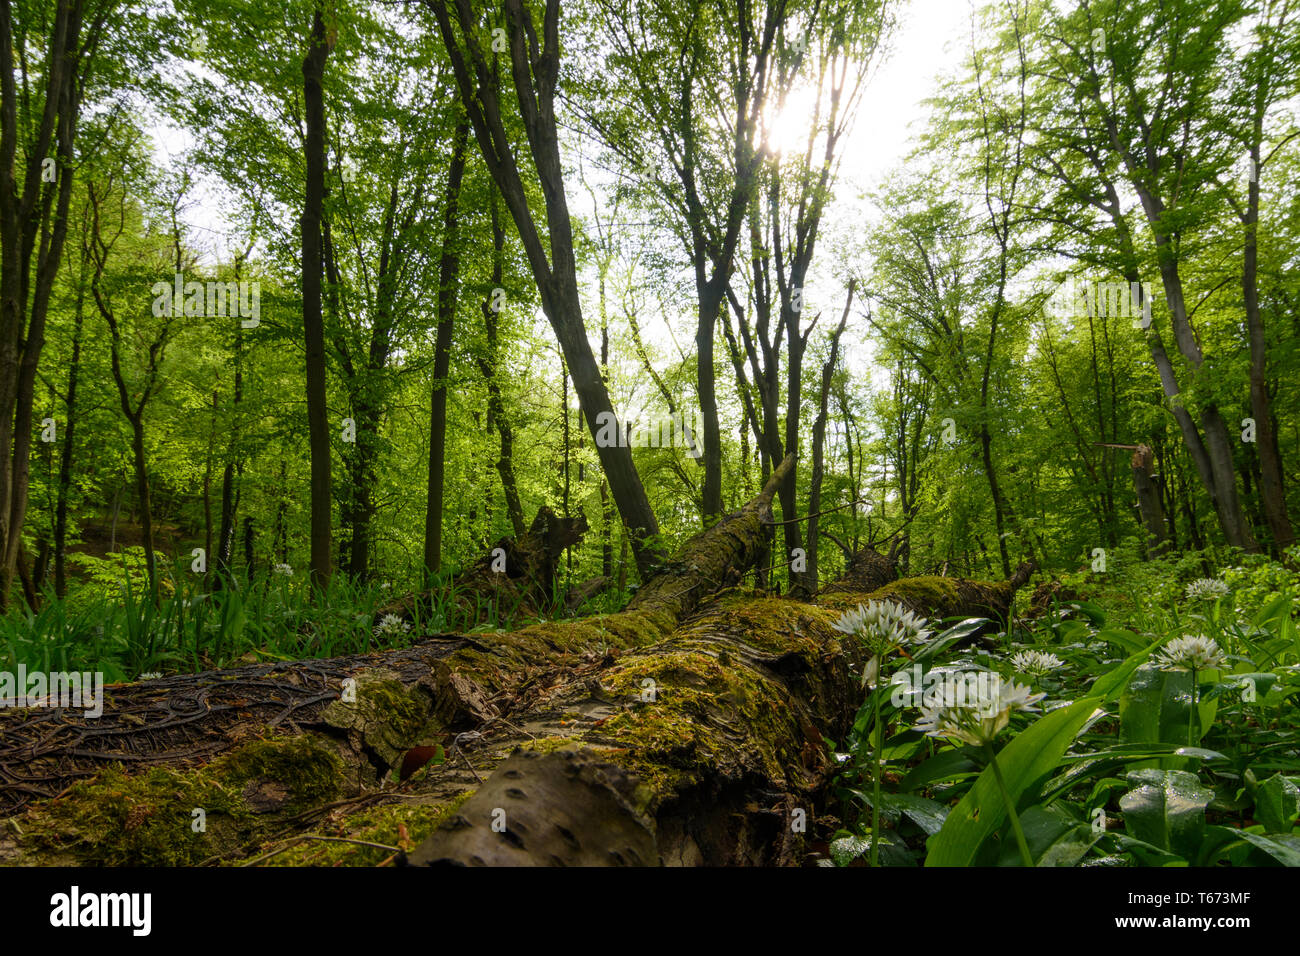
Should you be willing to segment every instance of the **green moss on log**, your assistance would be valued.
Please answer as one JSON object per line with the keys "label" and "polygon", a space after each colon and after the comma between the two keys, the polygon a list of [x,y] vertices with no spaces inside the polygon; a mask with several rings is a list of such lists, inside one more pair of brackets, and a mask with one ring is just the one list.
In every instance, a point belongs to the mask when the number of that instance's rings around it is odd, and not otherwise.
{"label": "green moss on log", "polygon": [[[320,831],[319,835],[351,839],[406,850],[418,845],[433,833],[442,822],[458,810],[475,792],[471,790],[459,794],[449,801],[426,803],[396,802],[365,809],[345,816],[338,825]],[[376,866],[392,855],[392,850],[334,841],[302,840],[295,845],[266,859],[266,866],[348,866],[363,867]]]}
{"label": "green moss on log", "polygon": [[21,819],[20,844],[23,863],[156,866],[192,865],[236,850],[254,841],[269,821],[336,795],[341,766],[338,756],[311,737],[253,741],[201,767],[182,769],[155,767],[138,774],[128,774],[119,766],[110,767],[91,779],[75,784],[64,796],[34,805]]}

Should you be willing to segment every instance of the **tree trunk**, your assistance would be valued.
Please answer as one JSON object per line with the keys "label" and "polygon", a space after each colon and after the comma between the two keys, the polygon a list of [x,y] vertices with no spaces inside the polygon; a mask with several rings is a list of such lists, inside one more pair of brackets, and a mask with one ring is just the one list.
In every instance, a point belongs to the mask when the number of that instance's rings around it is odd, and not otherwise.
{"label": "tree trunk", "polygon": [[329,582],[332,566],[331,543],[331,445],[329,432],[326,381],[325,336],[322,308],[322,216],[325,191],[325,114],[322,84],[326,60],[330,52],[321,7],[318,3],[314,11],[308,52],[303,62],[306,133],[304,148],[306,183],[303,214],[301,219],[302,249],[303,324],[306,356],[306,397],[311,467],[310,507],[310,576],[315,589],[324,590]]}
{"label": "tree trunk", "polygon": [[130,423],[132,430],[132,447],[142,539],[145,556],[151,599],[156,605],[159,601],[159,594],[153,534],[153,519],[144,440],[144,426],[142,418],[138,415],[130,417]]}
{"label": "tree trunk", "polygon": [[66,396],[67,419],[61,449],[53,535],[55,586],[57,598],[65,598],[67,589],[66,568],[66,547],[69,498],[72,482],[72,469],[75,446],[74,442],[77,413],[76,402],[80,371],[86,260],[83,256],[82,269],[74,315],[74,326],[71,357],[68,370],[68,384]]}
{"label": "tree trunk", "polygon": [[1163,551],[1169,540],[1168,525],[1159,488],[1154,479],[1154,457],[1151,449],[1145,445],[1139,445],[1132,457],[1132,472],[1142,522],[1150,537],[1146,545],[1150,553],[1157,554]]}
{"label": "tree trunk", "polygon": [[[11,3],[0,3],[0,609],[4,608],[17,564],[27,506],[33,397],[49,302],[62,257],[73,180],[74,147],[84,76],[94,59],[93,53],[80,54],[83,4],[78,0],[58,4],[50,30],[48,67],[42,80],[44,109],[39,119],[24,115],[33,125],[20,131],[20,95],[13,80],[20,71],[24,84],[21,99],[28,100],[27,63],[15,70],[14,47],[33,40],[40,48],[42,36],[14,38]],[[56,159],[57,199],[43,189],[44,160],[52,155]],[[16,178],[20,138],[24,148],[25,179],[20,190]],[[95,50],[103,21],[97,21],[85,42],[85,50]],[[31,266],[36,251],[34,286]]]}
{"label": "tree trunk", "polygon": [[[621,614],[536,624],[510,634],[440,635],[403,650],[292,665],[279,662],[114,687],[91,737],[80,714],[0,710],[0,813],[25,811],[15,837],[0,842],[0,861],[51,863],[195,863],[284,850],[283,838],[313,827],[328,812],[415,800],[446,809],[410,824],[412,841],[431,839],[411,860],[429,862],[769,863],[798,863],[801,846],[788,825],[789,810],[815,807],[832,770],[824,739],[841,739],[862,699],[857,675],[866,651],[831,628],[841,612],[868,597],[847,580],[817,605],[732,592],[712,601],[716,589],[734,581],[771,530],[770,499],[792,461],[787,459],[758,498],[693,539]],[[1005,615],[1024,576],[994,585],[930,577],[893,582],[877,592],[935,616]],[[448,758],[393,795],[390,773],[406,779],[439,751]],[[479,816],[483,802],[506,808],[506,833],[492,831],[493,815]],[[193,806],[207,807],[207,831],[196,836],[188,826]],[[550,854],[556,821],[573,836],[569,848]],[[518,771],[536,777],[537,786],[505,787]],[[128,829],[108,823],[127,817],[141,821]],[[554,775],[572,768],[574,787]]]}
{"label": "tree trunk", "polygon": [[424,550],[424,569],[427,581],[441,569],[444,495],[447,388],[460,270],[460,229],[459,200],[464,171],[468,134],[468,121],[462,120],[456,128],[444,199],[444,221],[437,304],[437,321],[433,372],[434,382],[431,399],[430,439]]}
{"label": "tree trunk", "polygon": [[424,0],[436,18],[468,114],[485,161],[514,220],[539,290],[543,309],[554,330],[616,504],[631,537],[633,551],[643,579],[662,558],[657,549],[658,524],[634,464],[630,448],[617,443],[607,445],[597,440],[604,423],[617,418],[586,334],[577,282],[571,222],[566,198],[553,101],[559,70],[559,2],[547,2],[540,31],[523,0],[505,0],[510,42],[510,60],[516,96],[545,205],[549,256],[534,218],[501,114],[495,71],[488,66],[469,5],[458,5],[455,14],[463,43],[452,24],[452,12],[445,0]]}
{"label": "tree trunk", "polygon": [[814,423],[812,437],[812,450],[813,462],[809,488],[808,507],[807,572],[804,579],[807,597],[816,594],[819,586],[819,531],[824,461],[825,433],[828,415],[828,405],[833,375],[837,361],[839,341],[846,325],[854,294],[856,280],[850,279],[847,290],[846,301],[841,320],[832,338],[830,353],[822,368],[818,415]]}
{"label": "tree trunk", "polygon": [[[1272,537],[1273,552],[1279,553],[1292,544],[1295,537],[1286,502],[1282,466],[1277,444],[1270,399],[1267,387],[1267,346],[1258,293],[1257,260],[1258,256],[1257,237],[1260,195],[1259,175],[1252,175],[1248,185],[1248,201],[1245,218],[1242,281],[1250,357],[1250,403],[1255,425],[1255,439],[1259,460],[1259,496],[1264,516]],[[1251,161],[1255,170],[1259,170],[1262,115],[1258,117],[1252,142]]]}

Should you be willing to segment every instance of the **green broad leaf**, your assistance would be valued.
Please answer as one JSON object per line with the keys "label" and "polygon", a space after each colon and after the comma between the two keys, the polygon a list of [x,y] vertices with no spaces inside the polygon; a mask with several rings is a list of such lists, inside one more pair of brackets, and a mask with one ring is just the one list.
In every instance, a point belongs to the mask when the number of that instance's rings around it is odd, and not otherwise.
{"label": "green broad leaf", "polygon": [[[1208,865],[1222,859],[1238,866],[1256,865],[1270,860],[1285,867],[1300,867],[1300,838],[1288,835],[1265,835],[1246,830],[1237,830],[1226,827],[1210,827],[1206,832],[1217,840],[1206,861]],[[1248,846],[1253,852],[1242,854],[1239,850]]]}
{"label": "green broad leaf", "polygon": [[[1159,644],[1155,642],[1096,679],[1087,696],[1071,705],[1045,715],[1014,738],[997,757],[1011,800],[1019,807],[1024,794],[1043,780],[1058,766],[1063,755],[1096,710],[1118,696],[1139,666]],[[983,771],[973,787],[950,812],[941,831],[928,841],[926,866],[970,866],[986,840],[1000,829],[1006,815],[1005,805],[991,765]]]}
{"label": "green broad leaf", "polygon": [[970,748],[962,748],[942,751],[913,768],[903,779],[898,786],[901,791],[912,791],[934,783],[958,780],[977,772],[979,768],[972,758]]}
{"label": "green broad leaf", "polygon": [[869,853],[871,842],[869,837],[853,835],[845,835],[832,840],[829,847],[832,858],[839,867],[847,866],[856,859]]}
{"label": "green broad leaf", "polygon": [[1125,829],[1128,834],[1147,843],[1187,857],[1194,855],[1200,837],[1205,827],[1205,809],[1214,795],[1213,791],[1203,786],[1196,775],[1178,770],[1149,769],[1132,771],[1128,776],[1132,790],[1120,799],[1119,806],[1124,815]]}
{"label": "green broad leaf", "polygon": [[1132,854],[1141,866],[1171,867],[1181,867],[1189,865],[1187,860],[1181,856],[1144,841],[1125,834],[1116,834],[1108,835],[1118,848]]}
{"label": "green broad leaf", "polygon": [[947,807],[935,801],[912,794],[900,793],[882,797],[882,804],[886,804],[917,824],[928,836],[932,836],[941,829],[948,812]]}
{"label": "green broad leaf", "polygon": [[[1135,674],[1120,698],[1120,742],[1132,743],[1188,745],[1188,721],[1192,687],[1192,675],[1186,671],[1166,671],[1151,667],[1141,667]],[[1198,718],[1193,729],[1194,740],[1197,744],[1212,724],[1217,711],[1217,701],[1202,699],[1198,702]],[[1183,769],[1188,765],[1186,760],[1166,759],[1159,762],[1163,769]]]}
{"label": "green broad leaf", "polygon": [[1104,627],[1106,620],[1106,613],[1102,608],[1095,604],[1084,601],[1071,602],[1069,606],[1073,608],[1086,618],[1093,627]]}
{"label": "green broad leaf", "polygon": [[[1105,832],[1095,831],[1092,826],[1071,816],[1067,810],[1059,805],[1039,806],[1031,807],[1020,816],[1021,823],[1031,855],[1039,867],[1070,867],[1078,864]],[[1002,846],[999,866],[1015,866],[1020,864],[1019,851],[1013,841]]]}
{"label": "green broad leaf", "polygon": [[1279,773],[1276,773],[1258,785],[1255,795],[1255,817],[1264,827],[1267,834],[1289,834],[1300,814],[1300,787]]}
{"label": "green broad leaf", "polygon": [[1167,756],[1192,757],[1204,762],[1224,762],[1229,758],[1220,752],[1203,748],[1182,747],[1171,744],[1151,744],[1139,743],[1119,746],[1086,754],[1067,754],[1061,762],[1074,764],[1056,776],[1044,790],[1044,800],[1049,801],[1075,788],[1082,781],[1095,776],[1109,774],[1117,769],[1128,765],[1151,761]]}
{"label": "green broad leaf", "polygon": [[988,619],[975,617],[966,619],[950,627],[936,636],[912,654],[913,661],[920,662],[933,658],[954,643],[972,635],[988,624]]}
{"label": "green broad leaf", "polygon": [[1116,628],[1103,628],[1097,632],[1096,637],[1119,647],[1126,653],[1130,654],[1135,653],[1143,649],[1147,643],[1142,637],[1130,631]]}
{"label": "green broad leaf", "polygon": [[1252,622],[1258,627],[1267,628],[1275,633],[1279,632],[1283,621],[1290,623],[1294,600],[1290,594],[1278,594],[1261,607],[1254,617]]}

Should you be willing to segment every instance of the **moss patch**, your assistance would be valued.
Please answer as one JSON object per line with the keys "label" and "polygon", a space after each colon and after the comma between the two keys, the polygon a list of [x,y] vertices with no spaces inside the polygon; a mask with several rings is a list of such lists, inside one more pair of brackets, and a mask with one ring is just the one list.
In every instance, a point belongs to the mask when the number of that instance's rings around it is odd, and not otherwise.
{"label": "moss patch", "polygon": [[322,712],[322,719],[327,725],[353,732],[364,747],[379,757],[390,769],[398,765],[403,754],[413,746],[427,742],[437,729],[431,702],[425,694],[416,688],[408,689],[390,671],[370,670],[355,674],[355,699],[334,701]]}
{"label": "moss patch", "polygon": [[166,866],[193,865],[235,850],[255,840],[278,810],[290,811],[327,800],[337,793],[342,764],[337,755],[312,738],[256,740],[202,767],[183,769],[156,767],[131,775],[118,766],[111,767],[89,780],[78,783],[60,798],[38,803],[20,818],[25,862],[98,865]]}
{"label": "moss patch", "polygon": [[[336,826],[320,831],[319,835],[350,838],[410,850],[415,848],[429,836],[472,795],[473,791],[465,791],[449,801],[438,803],[396,802],[366,809],[347,816]],[[305,840],[267,860],[266,866],[376,866],[393,853],[382,848],[328,841]]]}

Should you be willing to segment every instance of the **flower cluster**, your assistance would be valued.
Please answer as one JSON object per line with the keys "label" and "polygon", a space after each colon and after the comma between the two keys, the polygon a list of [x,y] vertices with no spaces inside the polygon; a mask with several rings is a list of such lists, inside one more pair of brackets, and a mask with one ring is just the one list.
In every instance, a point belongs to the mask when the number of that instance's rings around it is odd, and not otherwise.
{"label": "flower cluster", "polygon": [[410,631],[411,625],[403,621],[401,617],[394,613],[387,613],[374,628],[376,636],[387,636],[403,634]]}
{"label": "flower cluster", "polygon": [[833,626],[835,630],[856,637],[864,642],[872,654],[864,669],[863,685],[875,686],[879,677],[881,662],[904,645],[922,643],[930,638],[930,632],[924,628],[928,622],[893,600],[870,602],[845,612]]}
{"label": "flower cluster", "polygon": [[978,746],[992,742],[1000,732],[1009,725],[1011,712],[1020,711],[1032,712],[1038,710],[1036,704],[1045,697],[1044,693],[1032,694],[1029,687],[1013,682],[1006,682],[996,679],[989,682],[981,682],[975,685],[975,693],[962,697],[951,693],[933,706],[923,706],[916,728],[929,736],[941,737]]}
{"label": "flower cluster", "polygon": [[1209,601],[1229,595],[1230,589],[1226,583],[1216,578],[1200,578],[1187,585],[1185,592],[1186,599],[1190,601]]}
{"label": "flower cluster", "polygon": [[290,577],[294,574],[294,570],[291,565],[283,563],[279,563],[272,566],[272,573],[278,575]]}
{"label": "flower cluster", "polygon": [[1193,670],[1197,671],[1222,668],[1227,662],[1222,650],[1214,640],[1198,636],[1182,636],[1167,643],[1156,656],[1155,662],[1161,670]]}
{"label": "flower cluster", "polygon": [[1010,658],[1012,665],[1017,672],[1033,677],[1041,677],[1058,668],[1063,666],[1064,662],[1052,654],[1034,650],[1018,652]]}

